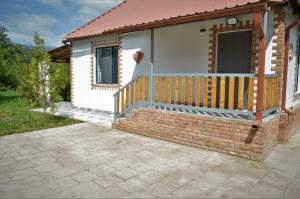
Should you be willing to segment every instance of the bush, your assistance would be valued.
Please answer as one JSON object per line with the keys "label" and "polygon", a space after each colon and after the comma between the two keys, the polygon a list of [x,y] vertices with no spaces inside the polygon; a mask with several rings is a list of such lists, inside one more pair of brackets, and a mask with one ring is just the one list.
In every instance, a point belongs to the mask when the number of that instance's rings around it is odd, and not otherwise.
{"label": "bush", "polygon": [[51,87],[55,87],[56,91],[60,97],[61,98],[56,99],[56,101],[62,101],[60,100],[66,101],[70,101],[71,92],[70,77],[70,64],[58,63],[56,64],[52,64],[52,68],[50,77],[51,81]]}

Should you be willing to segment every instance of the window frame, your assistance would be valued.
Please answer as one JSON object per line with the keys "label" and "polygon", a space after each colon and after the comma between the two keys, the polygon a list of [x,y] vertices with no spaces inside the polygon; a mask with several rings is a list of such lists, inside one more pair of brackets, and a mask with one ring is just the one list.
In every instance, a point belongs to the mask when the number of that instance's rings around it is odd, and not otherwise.
{"label": "window frame", "polygon": [[[92,47],[93,56],[92,71],[92,87],[109,88],[118,88],[118,87],[120,83],[119,72],[120,74],[119,56],[119,45],[117,44],[108,44],[106,45],[97,45]],[[97,64],[96,49],[101,48],[106,48],[109,47],[116,47],[117,49],[117,68],[118,74],[117,83],[97,83],[96,78],[96,74],[97,68],[96,70]]]}

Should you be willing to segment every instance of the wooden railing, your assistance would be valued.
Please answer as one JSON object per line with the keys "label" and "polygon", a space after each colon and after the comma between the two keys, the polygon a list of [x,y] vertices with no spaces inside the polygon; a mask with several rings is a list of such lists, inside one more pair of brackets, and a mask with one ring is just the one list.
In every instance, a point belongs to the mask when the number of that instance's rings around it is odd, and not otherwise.
{"label": "wooden railing", "polygon": [[277,76],[275,75],[267,75],[265,76],[264,87],[264,110],[268,110],[271,109],[276,108],[279,106],[278,95],[279,90],[278,89],[279,80]]}
{"label": "wooden railing", "polygon": [[[255,96],[256,78],[254,74],[203,74],[154,74],[152,78],[152,86],[149,76],[140,76],[128,83],[114,94],[115,100],[115,116],[121,116],[136,105],[145,104],[149,107],[163,104],[167,106],[178,106],[206,108],[218,110],[235,111],[246,111],[251,113],[255,111]],[[273,75],[265,75],[264,102],[264,111],[278,107],[278,78]]]}
{"label": "wooden railing", "polygon": [[155,88],[155,102],[182,105],[210,108],[237,110],[235,109],[253,111],[254,103],[254,84],[255,76],[248,74],[187,74],[183,75],[177,74],[159,74],[154,76]]}
{"label": "wooden railing", "polygon": [[119,114],[124,112],[128,109],[133,105],[141,101],[149,101],[149,95],[148,89],[149,85],[148,80],[148,76],[140,76],[135,79],[131,81],[123,87],[116,93],[115,94],[115,114]]}

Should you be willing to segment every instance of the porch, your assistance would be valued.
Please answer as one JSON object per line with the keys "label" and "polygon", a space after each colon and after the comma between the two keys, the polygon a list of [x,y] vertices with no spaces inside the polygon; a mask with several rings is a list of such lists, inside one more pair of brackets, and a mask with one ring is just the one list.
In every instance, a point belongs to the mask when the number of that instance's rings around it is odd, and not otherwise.
{"label": "porch", "polygon": [[[214,116],[241,119],[255,120],[257,95],[257,76],[254,74],[223,74],[209,73],[207,74],[201,73],[193,74],[153,74],[152,78],[148,76],[139,76],[127,84],[115,93],[115,121],[119,118],[121,118],[134,109],[144,108],[159,109],[197,114],[210,115]],[[278,94],[277,90],[279,81],[277,75],[264,75],[263,102],[263,116],[264,118],[276,112],[279,106],[278,99]]]}
{"label": "porch", "polygon": [[[114,120],[113,127],[118,129],[187,145],[221,152],[249,159],[262,160],[267,156],[277,143],[279,130],[279,120],[278,113],[280,96],[278,96],[280,85],[280,77],[264,68],[270,68],[269,63],[266,63],[266,46],[271,42],[265,38],[267,15],[257,12],[244,17],[245,24],[241,21],[239,25],[233,26],[223,24],[222,20],[206,22],[210,28],[210,35],[206,34],[200,39],[196,32],[197,27],[205,27],[203,23],[157,29],[151,29],[151,44],[150,53],[145,56],[150,58],[150,65],[145,63],[133,67],[140,72],[118,90],[114,95]],[[124,59],[127,60],[131,49],[129,43],[124,42],[123,51]],[[212,25],[216,22],[222,24],[219,26]],[[132,73],[137,74],[137,70]]]}

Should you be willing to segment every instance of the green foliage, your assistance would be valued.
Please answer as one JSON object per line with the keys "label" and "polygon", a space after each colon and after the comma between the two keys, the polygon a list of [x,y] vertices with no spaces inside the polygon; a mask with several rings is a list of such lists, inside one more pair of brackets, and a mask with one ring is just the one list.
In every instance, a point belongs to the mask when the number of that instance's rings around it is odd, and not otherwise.
{"label": "green foliage", "polygon": [[70,64],[58,63],[56,64],[52,64],[51,76],[51,89],[55,89],[59,96],[59,98],[57,99],[55,99],[55,101],[59,101],[61,100],[66,101],[70,101],[70,77]]}
{"label": "green foliage", "polygon": [[54,86],[50,88],[50,82],[51,62],[50,57],[45,48],[44,40],[36,33],[34,36],[34,46],[31,52],[31,62],[28,64],[20,59],[19,63],[18,78],[20,82],[19,87],[22,94],[26,97],[27,101],[30,106],[42,106],[44,115],[44,121],[46,125],[48,120],[47,107],[53,107],[53,102],[57,97],[56,87]]}
{"label": "green foliage", "polygon": [[25,98],[21,96],[19,92],[15,91],[9,91],[1,92],[0,90],[0,136],[19,133],[49,128],[62,126],[79,123],[81,122],[76,120],[50,115],[48,117],[48,122],[45,127],[43,119],[44,117],[42,113],[32,112],[28,106]]}
{"label": "green foliage", "polygon": [[4,26],[0,26],[0,90],[6,90],[17,87],[18,83],[17,74],[16,76],[18,63],[18,58],[21,58],[25,60],[29,57],[28,49],[26,49],[22,46],[17,44],[12,43],[10,39],[7,34],[7,30]]}

